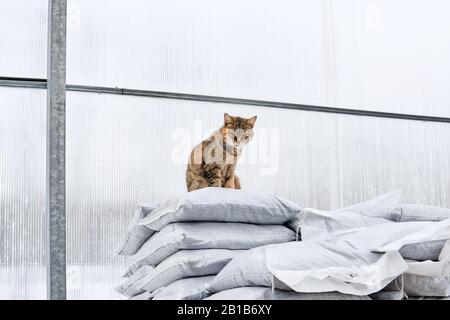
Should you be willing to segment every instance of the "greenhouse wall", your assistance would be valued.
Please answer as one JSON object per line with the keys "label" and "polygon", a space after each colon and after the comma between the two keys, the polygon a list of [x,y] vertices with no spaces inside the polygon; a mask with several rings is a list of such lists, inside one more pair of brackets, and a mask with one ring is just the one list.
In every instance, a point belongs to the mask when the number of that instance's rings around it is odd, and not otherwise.
{"label": "greenhouse wall", "polygon": [[[447,87],[450,81],[449,2],[433,0],[433,7],[417,0],[327,0],[277,1],[137,0],[125,2],[116,0],[72,0],[67,2],[67,78],[66,137],[67,299],[120,299],[114,288],[119,282],[127,260],[113,255],[138,204],[162,201],[186,191],[185,176],[187,158],[193,146],[208,136],[222,124],[224,112],[244,116],[259,116],[254,139],[245,151],[237,171],[247,190],[273,193],[306,207],[328,210],[340,208],[394,189],[402,189],[405,202],[450,207],[450,91]],[[48,224],[45,208],[46,166],[46,89],[0,86],[0,299],[45,299],[47,290],[46,273],[46,247]],[[0,77],[47,79],[47,4],[46,0],[0,0]],[[148,96],[135,96],[70,90],[69,85],[116,88],[258,100],[384,113],[360,115],[242,104]],[[419,116],[416,120],[408,119],[408,115]],[[389,118],[390,113],[405,115]],[[424,18],[429,24],[416,23]]]}

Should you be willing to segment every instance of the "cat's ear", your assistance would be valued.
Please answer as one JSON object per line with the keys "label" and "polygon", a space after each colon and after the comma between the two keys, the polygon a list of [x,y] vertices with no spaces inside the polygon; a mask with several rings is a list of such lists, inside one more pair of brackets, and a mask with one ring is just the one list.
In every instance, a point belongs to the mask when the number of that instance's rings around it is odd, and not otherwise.
{"label": "cat's ear", "polygon": [[245,122],[252,127],[253,127],[256,121],[257,117],[258,116],[254,116],[254,117],[247,119]]}
{"label": "cat's ear", "polygon": [[232,116],[231,116],[227,113],[225,113],[224,116],[224,121],[225,125],[231,124],[233,123],[233,119]]}

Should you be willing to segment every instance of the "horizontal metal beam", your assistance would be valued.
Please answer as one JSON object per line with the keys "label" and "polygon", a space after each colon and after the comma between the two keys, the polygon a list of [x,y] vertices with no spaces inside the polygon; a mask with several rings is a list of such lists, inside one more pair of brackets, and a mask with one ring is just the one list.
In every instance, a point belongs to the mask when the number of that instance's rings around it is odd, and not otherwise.
{"label": "horizontal metal beam", "polygon": [[0,86],[5,87],[17,87],[34,88],[45,89],[47,88],[46,79],[26,78],[4,77],[0,77]]}
{"label": "horizontal metal beam", "polygon": [[[433,122],[450,123],[450,118],[412,114],[386,112],[367,110],[311,105],[281,102],[260,100],[246,99],[215,96],[168,92],[132,89],[112,87],[76,85],[66,84],[66,90],[71,91],[97,93],[147,97],[171,99],[209,102],[233,104],[257,106],[264,107],[290,109],[307,111],[320,112],[339,114],[396,119]],[[10,78],[11,80],[0,76],[0,86],[21,87],[46,88],[45,79],[34,79],[18,80],[21,78]],[[24,85],[20,85],[22,81]]]}

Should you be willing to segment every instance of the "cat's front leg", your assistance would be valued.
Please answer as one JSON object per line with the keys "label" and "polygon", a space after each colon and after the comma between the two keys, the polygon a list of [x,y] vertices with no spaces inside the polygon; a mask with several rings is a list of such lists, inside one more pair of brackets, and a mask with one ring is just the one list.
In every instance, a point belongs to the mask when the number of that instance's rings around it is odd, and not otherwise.
{"label": "cat's front leg", "polygon": [[225,177],[224,187],[226,188],[230,188],[235,189],[235,166],[233,165],[229,165],[231,166],[228,166],[226,171],[227,173]]}
{"label": "cat's front leg", "polygon": [[230,188],[235,189],[235,177],[234,175],[230,177],[225,181],[224,187],[226,188]]}
{"label": "cat's front leg", "polygon": [[217,168],[212,169],[210,173],[210,180],[209,178],[210,183],[209,187],[222,187],[222,171],[220,167],[215,167]]}
{"label": "cat's front leg", "polygon": [[240,179],[236,176],[234,176],[235,187],[233,188],[237,189],[241,189]]}

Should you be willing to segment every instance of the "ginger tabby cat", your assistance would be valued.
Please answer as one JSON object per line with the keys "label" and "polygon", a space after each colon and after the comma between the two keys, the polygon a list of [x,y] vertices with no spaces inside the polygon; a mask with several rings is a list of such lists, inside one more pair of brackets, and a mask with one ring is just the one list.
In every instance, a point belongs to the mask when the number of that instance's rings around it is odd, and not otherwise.
{"label": "ginger tabby cat", "polygon": [[257,118],[256,116],[247,119],[230,115],[225,112],[223,126],[212,134],[209,138],[203,141],[195,147],[191,153],[186,173],[187,191],[191,191],[207,187],[219,187],[239,189],[241,188],[240,180],[235,174],[236,165],[241,153],[243,146],[250,142],[254,134],[253,128]]}

